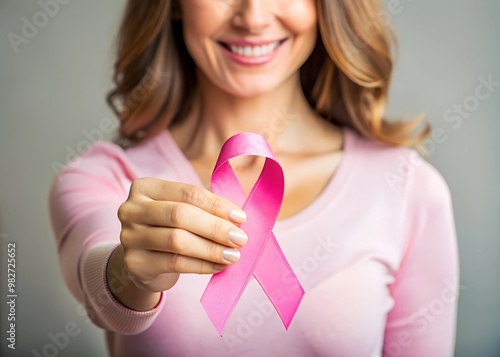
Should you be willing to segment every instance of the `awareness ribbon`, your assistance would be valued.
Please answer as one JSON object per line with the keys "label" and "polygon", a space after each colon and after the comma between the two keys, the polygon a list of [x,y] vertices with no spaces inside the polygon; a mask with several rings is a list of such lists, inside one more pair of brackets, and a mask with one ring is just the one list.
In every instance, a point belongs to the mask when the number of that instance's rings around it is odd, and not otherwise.
{"label": "awareness ribbon", "polygon": [[[213,192],[231,201],[243,209],[247,215],[247,220],[240,226],[249,236],[247,244],[240,249],[241,257],[236,264],[229,266],[223,271],[213,275],[201,298],[201,302],[211,321],[221,336],[229,318],[252,275],[255,277],[278,313],[287,330],[304,295],[304,290],[282,252],[272,231],[282,203],[284,192],[284,177],[282,169],[265,139],[258,134],[246,132],[237,134],[227,140],[222,148],[211,178],[211,186]],[[228,160],[239,156],[260,156],[266,158],[263,169],[247,198]]]}

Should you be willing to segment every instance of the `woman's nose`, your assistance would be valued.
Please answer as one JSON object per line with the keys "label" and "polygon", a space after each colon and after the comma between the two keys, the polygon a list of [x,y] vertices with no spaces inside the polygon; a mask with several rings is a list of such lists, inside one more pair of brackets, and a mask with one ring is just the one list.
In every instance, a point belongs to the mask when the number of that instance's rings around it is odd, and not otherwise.
{"label": "woman's nose", "polygon": [[234,21],[234,25],[244,29],[251,33],[258,33],[263,29],[270,25],[273,16],[272,9],[272,0],[233,0],[235,6],[233,7],[235,12]]}

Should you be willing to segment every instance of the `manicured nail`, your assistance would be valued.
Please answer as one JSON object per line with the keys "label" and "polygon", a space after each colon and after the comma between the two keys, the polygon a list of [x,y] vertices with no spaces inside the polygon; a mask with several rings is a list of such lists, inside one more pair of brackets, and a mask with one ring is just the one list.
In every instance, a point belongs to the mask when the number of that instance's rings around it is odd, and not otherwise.
{"label": "manicured nail", "polygon": [[233,243],[237,245],[241,246],[245,245],[248,240],[248,236],[243,231],[239,230],[231,230],[229,233],[229,240]]}
{"label": "manicured nail", "polygon": [[229,214],[229,219],[234,222],[237,223],[242,223],[246,221],[247,217],[246,213],[244,211],[240,210],[231,210]]}
{"label": "manicured nail", "polygon": [[216,272],[219,272],[225,270],[227,266],[226,265],[218,264],[214,264],[214,267],[213,267]]}
{"label": "manicured nail", "polygon": [[223,258],[228,261],[233,262],[237,262],[240,258],[240,252],[237,250],[232,249],[228,248],[225,248],[223,251]]}

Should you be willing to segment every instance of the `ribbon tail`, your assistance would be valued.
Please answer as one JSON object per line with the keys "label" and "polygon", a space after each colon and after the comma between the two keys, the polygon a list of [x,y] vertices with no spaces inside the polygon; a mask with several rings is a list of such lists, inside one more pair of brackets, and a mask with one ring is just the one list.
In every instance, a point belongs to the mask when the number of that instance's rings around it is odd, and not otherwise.
{"label": "ribbon tail", "polygon": [[255,277],[275,308],[283,323],[286,329],[289,327],[305,293],[303,288],[284,255],[273,233],[270,231],[270,236],[267,242],[266,246],[254,272]]}
{"label": "ribbon tail", "polygon": [[[218,332],[220,336],[223,336],[224,329],[230,316],[241,296],[246,286],[246,279],[243,279],[233,276],[232,277],[224,274],[224,272],[213,275],[208,285],[201,298],[201,303],[205,310],[210,320]],[[233,284],[229,290],[229,282]],[[245,281],[245,283],[241,285],[241,280]],[[224,295],[220,293],[224,291]]]}

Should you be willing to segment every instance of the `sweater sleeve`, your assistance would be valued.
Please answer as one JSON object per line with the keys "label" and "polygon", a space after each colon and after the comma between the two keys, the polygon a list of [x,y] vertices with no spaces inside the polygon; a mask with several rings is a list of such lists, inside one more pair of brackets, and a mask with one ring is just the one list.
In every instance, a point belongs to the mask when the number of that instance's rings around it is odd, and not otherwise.
{"label": "sweater sleeve", "polygon": [[408,177],[404,193],[404,198],[408,205],[407,216],[409,239],[405,254],[390,290],[394,301],[394,307],[389,314],[386,326],[383,356],[391,357],[400,356],[437,356],[442,357],[454,355],[456,314],[459,290],[458,253],[452,203],[448,186],[442,177],[433,166],[426,162],[415,169],[414,173]]}
{"label": "sweater sleeve", "polygon": [[[162,308],[164,299],[163,294],[158,305],[150,311],[138,312],[125,307],[114,298],[109,289],[106,277],[107,262],[114,249],[118,246],[121,227],[117,215],[117,210],[127,197],[132,175],[126,169],[126,165],[120,161],[120,154],[109,155],[104,145],[95,147],[75,164],[63,169],[54,181],[49,196],[49,205],[52,227],[55,235],[63,278],[71,293],[85,306],[88,316],[98,327],[122,334],[137,334],[143,332],[152,324]],[[126,271],[113,273],[109,283],[116,287],[120,284],[127,284],[128,280],[124,279]]]}

